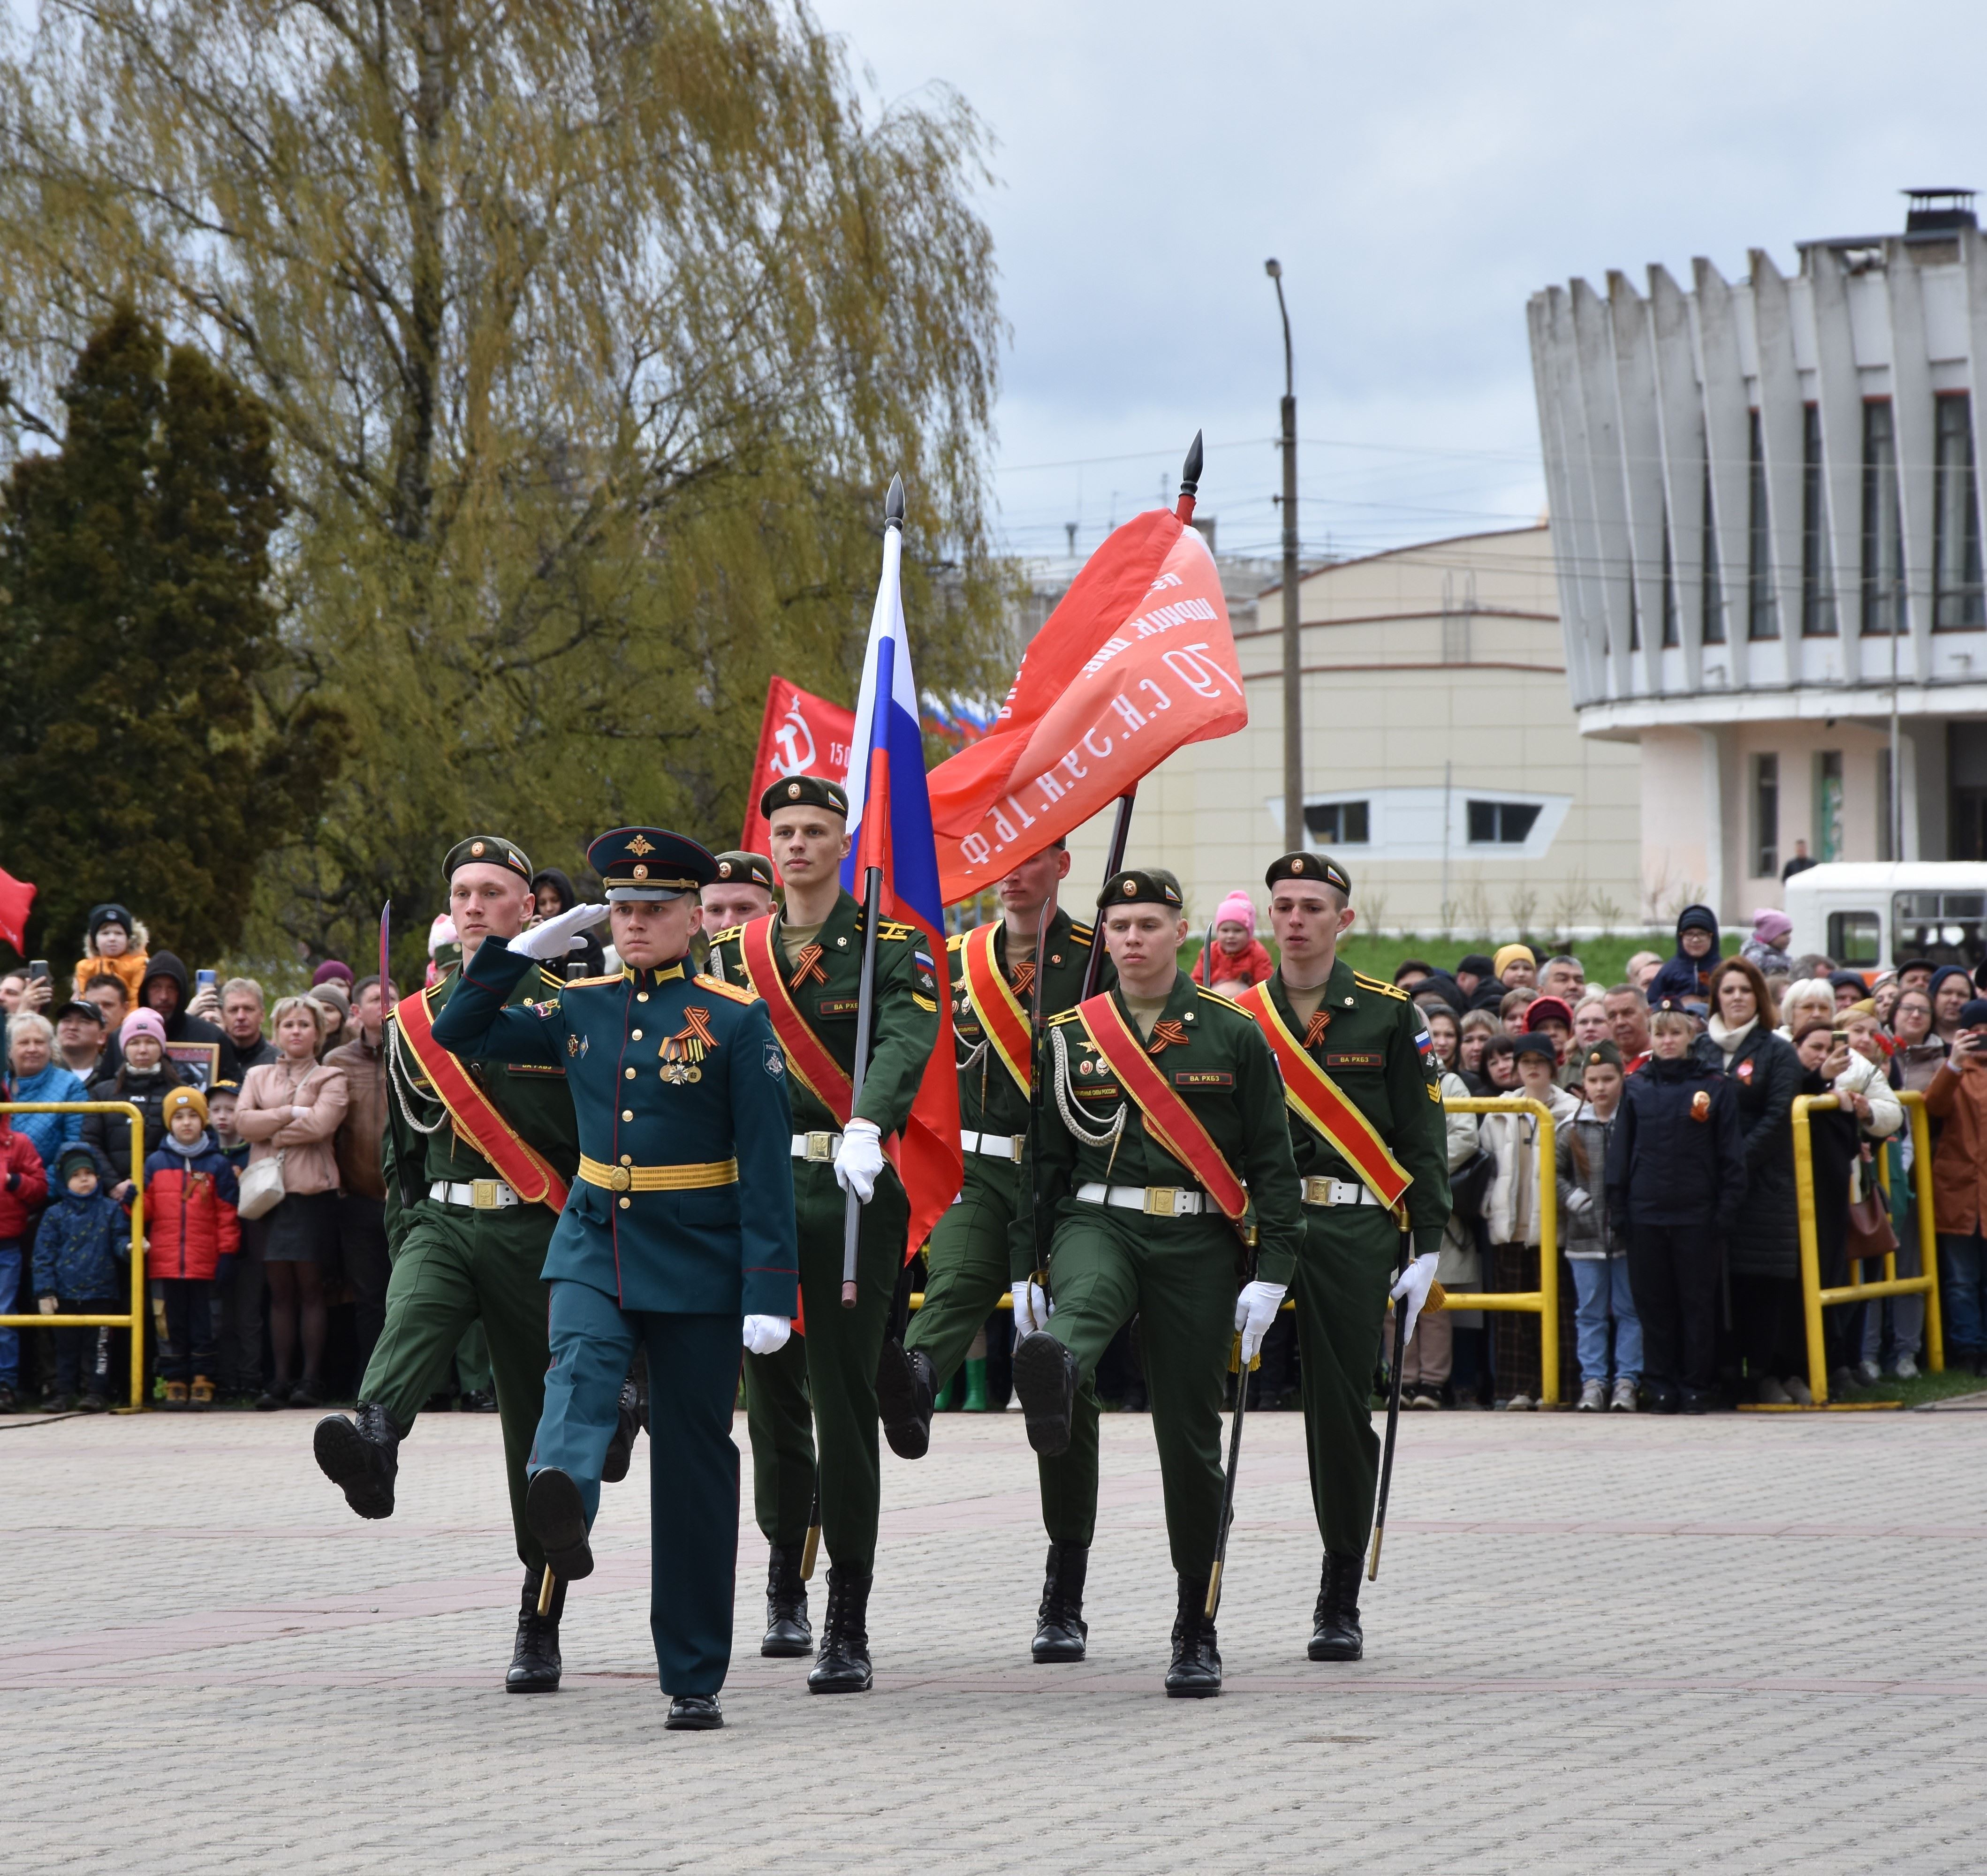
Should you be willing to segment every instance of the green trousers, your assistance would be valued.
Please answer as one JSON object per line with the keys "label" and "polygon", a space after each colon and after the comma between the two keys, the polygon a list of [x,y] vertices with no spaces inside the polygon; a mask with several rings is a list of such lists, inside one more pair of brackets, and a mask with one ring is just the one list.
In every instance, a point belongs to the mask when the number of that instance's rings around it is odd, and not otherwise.
{"label": "green trousers", "polygon": [[1402,1237],[1391,1215],[1378,1206],[1305,1207],[1305,1236],[1294,1283],[1307,1458],[1315,1516],[1327,1552],[1362,1556],[1371,1534],[1381,1442],[1373,1425],[1371,1393],[1388,1291],[1398,1271]]}
{"label": "green trousers", "polygon": [[[968,1159],[962,1199],[944,1214],[933,1230],[927,1249],[928,1275],[923,1306],[913,1314],[906,1347],[924,1351],[941,1385],[957,1370],[976,1336],[1010,1290],[1008,1230],[1017,1199],[1010,1166]],[[1055,1459],[1037,1459],[1044,1522],[1051,1540],[1061,1545],[1088,1547],[1094,1534],[1098,1487],[1098,1402],[1088,1372],[1081,1382],[1070,1447]]]}
{"label": "green trousers", "polygon": [[805,1385],[798,1387],[791,1358],[745,1356],[748,1432],[754,1453],[755,1513],[770,1543],[797,1544],[805,1536],[807,1508],[818,1479],[823,1540],[830,1562],[858,1576],[872,1573],[880,1510],[879,1432],[875,1378],[908,1230],[908,1205],[901,1186],[887,1172],[860,1213],[855,1307],[841,1305],[845,1199],[827,1164],[796,1162],[794,1167],[804,1333],[800,1338]]}
{"label": "green trousers", "polygon": [[1041,1465],[1045,1527],[1057,1542],[1088,1544],[1095,1520],[1098,1413],[1091,1384],[1097,1363],[1118,1329],[1135,1316],[1158,1453],[1172,1560],[1177,1573],[1193,1581],[1208,1577],[1215,1557],[1223,1485],[1221,1401],[1232,1345],[1236,1291],[1235,1236],[1221,1217],[1167,1220],[1072,1201],[1056,1227],[1049,1275],[1054,1310],[1047,1328],[1075,1356],[1082,1385],[1068,1450]]}
{"label": "green trousers", "polygon": [[549,1358],[547,1323],[548,1287],[539,1277],[556,1217],[542,1205],[480,1212],[430,1201],[415,1208],[394,1259],[388,1284],[384,1324],[360,1387],[360,1400],[383,1406],[396,1426],[408,1429],[447,1375],[467,1328],[479,1320],[485,1331],[503,1436],[506,1472],[519,1557],[528,1570],[542,1570],[545,1557],[524,1520],[525,1469],[541,1413]]}

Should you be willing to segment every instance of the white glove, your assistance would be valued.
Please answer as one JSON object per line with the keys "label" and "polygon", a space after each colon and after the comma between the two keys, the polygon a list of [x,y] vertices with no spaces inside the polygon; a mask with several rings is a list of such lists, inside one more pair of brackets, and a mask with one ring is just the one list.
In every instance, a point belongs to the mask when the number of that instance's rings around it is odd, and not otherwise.
{"label": "white glove", "polygon": [[853,1191],[860,1202],[869,1203],[885,1163],[879,1128],[875,1122],[858,1119],[851,1120],[844,1132],[841,1146],[836,1150],[833,1163],[835,1179],[843,1191]]}
{"label": "white glove", "polygon": [[1029,1280],[1016,1283],[1011,1290],[1015,1338],[1044,1329],[1053,1309],[1041,1286]]}
{"label": "white glove", "polygon": [[1415,1257],[1388,1293],[1397,1301],[1405,1298],[1408,1313],[1402,1347],[1405,1348],[1411,1342],[1416,1322],[1434,1284],[1437,1260],[1435,1253],[1426,1252]]}
{"label": "white glove", "polygon": [[789,1339],[791,1329],[791,1319],[784,1317],[753,1314],[744,1317],[742,1338],[744,1349],[756,1355],[768,1355],[778,1351]]}
{"label": "white glove", "polygon": [[1238,1294],[1233,1325],[1242,1338],[1240,1358],[1244,1369],[1254,1360],[1263,1338],[1287,1294],[1287,1285],[1259,1281],[1251,1281]]}
{"label": "white glove", "polygon": [[563,960],[580,942],[579,935],[608,916],[606,906],[583,903],[562,912],[507,941],[507,949],[512,953],[542,960]]}

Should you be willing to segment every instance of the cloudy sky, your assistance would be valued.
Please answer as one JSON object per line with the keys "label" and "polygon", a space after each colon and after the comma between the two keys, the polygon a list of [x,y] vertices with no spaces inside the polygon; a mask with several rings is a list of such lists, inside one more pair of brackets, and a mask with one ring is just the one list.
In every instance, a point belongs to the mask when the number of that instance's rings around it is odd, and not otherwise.
{"label": "cloudy sky", "polygon": [[1987,53],[1987,7],[1926,0],[1902,8],[1832,0],[1686,0],[1484,5],[1303,0],[816,0],[886,102],[940,83],[963,93],[1000,141],[985,208],[995,234],[1013,347],[1005,359],[994,478],[1004,541],[1021,552],[1061,552],[1065,523],[1078,523],[1080,550],[1168,488],[1196,425],[1210,445],[1202,499],[1226,550],[1277,552],[1275,444],[1283,358],[1267,255],[1282,260],[1296,345],[1303,535],[1307,550],[1354,551],[1533,521],[1544,501],[1523,312],[1528,294],[1550,282],[1663,262],[1682,279],[1698,254],[1738,276],[1756,245],[1792,269],[1800,238],[1901,228],[1905,185],[1987,185],[1976,83]]}

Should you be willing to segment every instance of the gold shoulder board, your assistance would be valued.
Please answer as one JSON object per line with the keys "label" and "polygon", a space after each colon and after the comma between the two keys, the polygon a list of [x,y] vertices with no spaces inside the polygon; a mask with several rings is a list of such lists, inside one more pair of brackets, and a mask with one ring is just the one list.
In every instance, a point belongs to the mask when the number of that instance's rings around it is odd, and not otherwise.
{"label": "gold shoulder board", "polygon": [[710,935],[710,943],[713,945],[728,941],[738,938],[745,927],[741,923]]}
{"label": "gold shoulder board", "polygon": [[1390,983],[1370,977],[1355,970],[1353,973],[1356,984],[1362,989],[1385,995],[1402,1002],[1410,1000],[1408,992]]}
{"label": "gold shoulder board", "polygon": [[697,973],[692,980],[700,990],[719,995],[741,1005],[750,1005],[762,1000],[756,992],[703,973]]}

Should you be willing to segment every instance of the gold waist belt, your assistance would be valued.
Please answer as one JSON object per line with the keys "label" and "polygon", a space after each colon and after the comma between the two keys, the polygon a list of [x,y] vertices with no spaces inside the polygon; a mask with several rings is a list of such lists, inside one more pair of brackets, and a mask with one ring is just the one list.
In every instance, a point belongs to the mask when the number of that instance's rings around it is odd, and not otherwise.
{"label": "gold waist belt", "polygon": [[663,1166],[612,1166],[582,1156],[579,1168],[579,1178],[590,1185],[619,1193],[710,1189],[737,1183],[740,1173],[736,1159]]}

